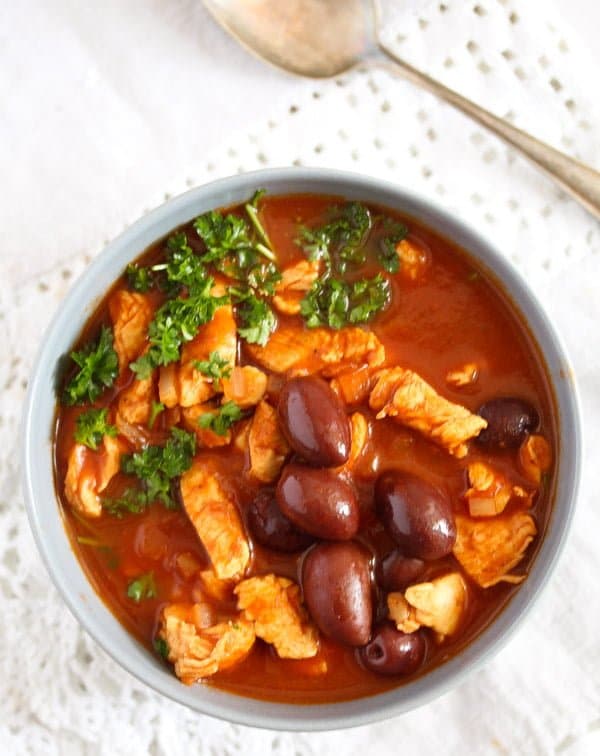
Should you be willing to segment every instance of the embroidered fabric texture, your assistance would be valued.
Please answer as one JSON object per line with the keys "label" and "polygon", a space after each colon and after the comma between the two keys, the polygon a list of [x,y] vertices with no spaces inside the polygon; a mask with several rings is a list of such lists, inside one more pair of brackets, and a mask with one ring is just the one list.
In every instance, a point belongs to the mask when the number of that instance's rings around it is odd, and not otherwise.
{"label": "embroidered fabric texture", "polygon": [[[0,645],[0,751],[4,754],[279,754],[390,753],[400,746],[406,753],[585,753],[600,728],[600,660],[597,637],[600,515],[594,499],[600,484],[598,466],[587,464],[573,534],[553,580],[521,631],[493,661],[457,689],[429,705],[397,719],[347,732],[291,735],[239,727],[200,716],[153,693],[118,667],[78,626],[51,583],[30,536],[19,483],[19,418],[28,376],[44,329],[74,280],[96,254],[130,222],[171,195],[220,176],[275,165],[317,165],[343,168],[384,177],[428,196],[474,226],[514,262],[547,307],[568,347],[581,392],[588,462],[600,443],[600,407],[596,388],[600,377],[599,320],[600,227],[590,216],[508,148],[460,114],[383,70],[365,69],[320,82],[292,78],[248,57],[214,27],[200,3],[190,0],[108,1],[100,7],[58,0],[51,5],[31,2],[2,7],[3,28],[11,30],[0,49],[0,94],[8,108],[0,128],[3,172],[0,274],[0,338],[5,350],[0,365]],[[386,38],[406,59],[521,127],[599,168],[597,70],[554,4],[541,0],[481,0],[474,2],[411,0],[386,7]]]}

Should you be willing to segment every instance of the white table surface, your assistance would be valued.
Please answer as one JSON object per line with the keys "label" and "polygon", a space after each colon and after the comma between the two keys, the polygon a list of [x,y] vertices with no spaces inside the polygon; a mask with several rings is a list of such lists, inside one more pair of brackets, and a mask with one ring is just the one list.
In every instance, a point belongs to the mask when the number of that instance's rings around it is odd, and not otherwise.
{"label": "white table surface", "polygon": [[[335,81],[314,82],[293,78],[250,57],[214,26],[198,0],[107,0],[103,4],[70,0],[27,0],[0,4],[0,330],[4,351],[0,372],[0,612],[0,754],[264,754],[453,753],[600,754],[600,646],[598,469],[600,352],[599,224],[503,145],[431,97],[382,72],[350,73]],[[233,726],[198,716],[148,691],[119,668],[77,626],[51,584],[29,534],[18,481],[18,423],[28,371],[47,322],[77,273],[130,222],[168,196],[216,177],[268,165],[296,163],[341,167],[382,176],[415,188],[460,215],[495,242],[525,274],[560,329],[578,377],[586,432],[586,461],[579,509],[571,538],[552,583],[518,635],[484,670],[438,701],[391,722],[330,734],[279,734]],[[600,112],[598,103],[600,4],[593,0],[445,0],[410,0],[388,4],[397,47],[406,57],[489,108],[600,169]]]}

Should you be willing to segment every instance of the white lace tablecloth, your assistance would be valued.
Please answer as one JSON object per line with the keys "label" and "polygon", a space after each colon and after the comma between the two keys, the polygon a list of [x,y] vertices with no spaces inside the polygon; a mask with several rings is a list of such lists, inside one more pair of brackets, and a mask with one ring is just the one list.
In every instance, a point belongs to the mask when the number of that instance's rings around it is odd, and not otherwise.
{"label": "white lace tablecloth", "polygon": [[[600,225],[509,149],[461,115],[408,84],[378,70],[349,73],[331,81],[296,80],[253,59],[215,28],[198,0],[106,0],[100,4],[75,0],[23,0],[0,3],[0,374],[0,754],[153,754],[331,755],[336,754],[577,754],[600,753],[600,517],[599,513],[600,379]],[[429,705],[393,720],[347,732],[293,734],[254,730],[200,716],[157,695],[120,669],[77,625],[51,583],[30,536],[19,485],[18,422],[30,366],[48,320],[85,264],[134,219],[172,194],[220,176],[264,166],[291,164],[333,166],[384,177],[423,193],[474,225],[519,267],[556,322],[571,355],[581,392],[586,438],[584,479],[572,536],[551,584],[520,632],[493,661],[458,688]],[[600,59],[596,39],[600,22],[597,0],[408,0],[389,4],[387,37],[408,60],[550,143],[600,168]]]}

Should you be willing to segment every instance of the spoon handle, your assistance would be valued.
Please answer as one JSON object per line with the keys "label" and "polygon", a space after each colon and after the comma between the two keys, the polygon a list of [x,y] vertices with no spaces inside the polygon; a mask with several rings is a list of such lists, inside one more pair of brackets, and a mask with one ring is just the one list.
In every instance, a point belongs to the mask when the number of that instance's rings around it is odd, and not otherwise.
{"label": "spoon handle", "polygon": [[600,219],[600,173],[544,143],[489,112],[476,104],[411,66],[379,43],[379,49],[394,61],[395,66],[390,66],[390,70],[396,72],[454,106],[488,129],[517,150],[541,169],[596,217]]}

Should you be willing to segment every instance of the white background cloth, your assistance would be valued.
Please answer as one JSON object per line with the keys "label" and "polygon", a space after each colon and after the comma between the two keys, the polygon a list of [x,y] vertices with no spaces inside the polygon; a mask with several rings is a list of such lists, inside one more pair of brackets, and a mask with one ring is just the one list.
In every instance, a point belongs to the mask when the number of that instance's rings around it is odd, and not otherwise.
{"label": "white background cloth", "polygon": [[[388,754],[577,754],[600,753],[600,517],[599,513],[600,377],[600,225],[533,168],[466,118],[412,86],[381,71],[353,72],[330,81],[308,81],[290,77],[250,57],[214,26],[198,0],[21,0],[0,2],[0,592],[0,754],[170,754]],[[234,726],[198,715],[153,693],[124,672],[79,629],[49,580],[29,534],[18,479],[18,422],[28,373],[45,326],[71,284],[89,260],[134,219],[169,196],[216,177],[260,167],[295,163],[346,168],[387,178],[425,194],[477,227],[520,268],[556,323],[570,353],[580,387],[586,438],[583,484],[571,539],[548,589],[517,636],[487,667],[441,699],[400,718],[351,731],[316,734],[275,733]],[[598,99],[600,12],[596,0],[408,0],[389,4],[388,38],[407,59],[518,125],[600,169],[600,103]]]}

